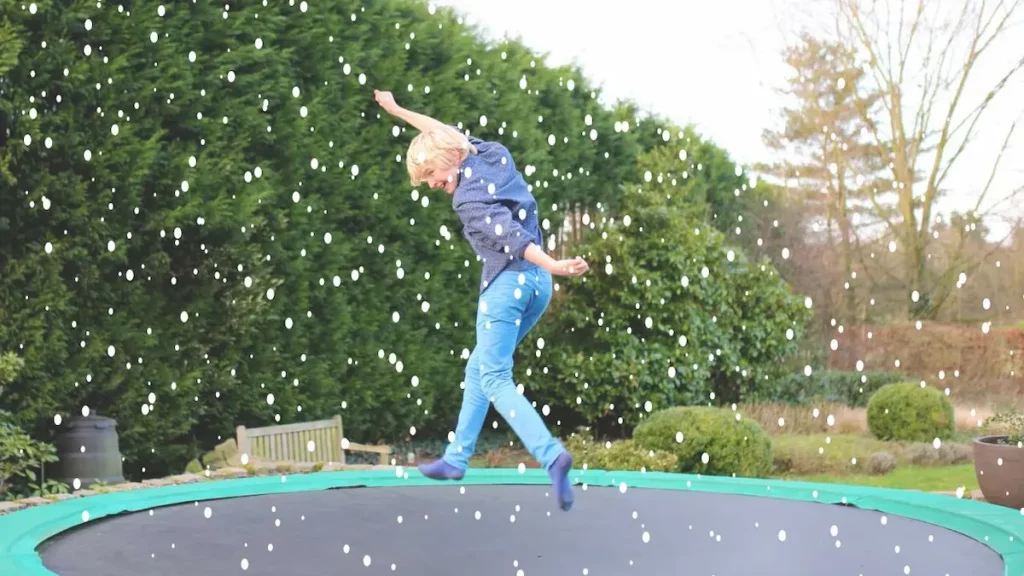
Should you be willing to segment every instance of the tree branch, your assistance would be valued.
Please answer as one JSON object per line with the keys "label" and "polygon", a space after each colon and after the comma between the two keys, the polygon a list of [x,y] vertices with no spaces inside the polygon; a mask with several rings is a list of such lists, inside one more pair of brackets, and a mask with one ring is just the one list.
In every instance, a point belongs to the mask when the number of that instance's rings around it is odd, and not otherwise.
{"label": "tree branch", "polygon": [[985,186],[978,198],[974,210],[977,211],[980,207],[991,186],[996,174],[998,167],[1003,156],[1008,147],[1013,134],[1019,120],[1014,121],[1009,129],[995,161]]}

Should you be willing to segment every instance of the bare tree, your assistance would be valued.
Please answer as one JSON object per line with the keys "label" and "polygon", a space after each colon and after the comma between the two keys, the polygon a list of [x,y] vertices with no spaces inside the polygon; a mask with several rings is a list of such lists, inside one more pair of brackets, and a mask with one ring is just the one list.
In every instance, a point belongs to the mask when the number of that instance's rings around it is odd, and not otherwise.
{"label": "bare tree", "polygon": [[770,177],[781,181],[789,200],[798,202],[804,207],[799,212],[816,220],[823,219],[827,249],[839,260],[844,287],[838,294],[838,310],[845,321],[856,321],[859,315],[857,293],[853,284],[857,230],[857,217],[871,214],[870,204],[864,201],[871,189],[879,187],[889,170],[876,149],[876,145],[864,138],[867,131],[860,109],[871,109],[879,97],[858,89],[866,73],[856,56],[847,46],[804,32],[783,53],[791,74],[785,87],[779,91],[793,104],[780,110],[781,127],[764,130],[762,138],[766,147],[782,156],[778,161],[756,166]]}
{"label": "bare tree", "polygon": [[[978,64],[997,41],[1014,34],[1014,18],[1024,17],[1024,0],[962,0],[962,5],[946,0],[835,0],[835,24],[839,40],[868,58],[866,66],[874,85],[870,90],[881,94],[882,111],[876,113],[865,105],[861,112],[880,157],[884,158],[892,174],[891,188],[879,187],[869,195],[875,214],[886,224],[890,250],[899,250],[902,264],[897,271],[906,290],[917,295],[909,314],[916,318],[934,318],[954,287],[953,277],[966,265],[963,248],[968,234],[963,234],[957,248],[943,260],[942,270],[929,262],[937,200],[944,194],[948,177],[973,141],[981,119],[993,101],[1024,69],[1024,43],[1017,41],[1004,48],[1014,52],[1012,60],[982,92],[978,102],[968,104],[969,93],[977,91]],[[982,166],[974,212],[979,219],[1002,208],[1024,188],[1013,187],[985,212],[979,212],[988,197],[1021,116],[1008,119],[1002,144],[988,168]]]}

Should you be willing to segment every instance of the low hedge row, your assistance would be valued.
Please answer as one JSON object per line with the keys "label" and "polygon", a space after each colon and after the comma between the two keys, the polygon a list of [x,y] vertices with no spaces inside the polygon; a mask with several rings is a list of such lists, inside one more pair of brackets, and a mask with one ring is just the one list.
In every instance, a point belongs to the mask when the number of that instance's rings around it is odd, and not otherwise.
{"label": "low hedge row", "polygon": [[756,401],[802,405],[809,405],[817,403],[837,403],[852,407],[861,408],[866,407],[871,397],[884,386],[905,381],[905,376],[896,372],[874,371],[863,371],[820,370],[814,371],[808,376],[801,371],[779,380],[758,398],[752,399]]}
{"label": "low hedge row", "polygon": [[[672,407],[653,413],[637,425],[630,440],[600,443],[584,436],[573,436],[568,443],[580,466],[600,469],[662,471],[737,477],[766,477],[777,471],[771,437],[756,421],[733,409],[701,406]],[[955,426],[952,403],[941,391],[916,383],[901,382],[882,385],[867,402],[868,425],[877,440],[929,444],[940,439],[937,449],[954,434]],[[880,463],[868,467],[875,473],[885,473],[893,468]]]}

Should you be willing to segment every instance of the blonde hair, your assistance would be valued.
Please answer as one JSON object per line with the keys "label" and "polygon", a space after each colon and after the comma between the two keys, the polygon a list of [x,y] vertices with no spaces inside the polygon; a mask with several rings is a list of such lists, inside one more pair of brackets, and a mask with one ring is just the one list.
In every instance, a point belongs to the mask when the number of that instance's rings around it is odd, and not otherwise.
{"label": "blonde hair", "polygon": [[407,168],[412,185],[417,186],[423,182],[430,171],[435,170],[442,170],[459,166],[470,154],[477,155],[477,149],[468,139],[465,135],[449,126],[442,126],[419,134],[411,142],[408,149],[406,159]]}

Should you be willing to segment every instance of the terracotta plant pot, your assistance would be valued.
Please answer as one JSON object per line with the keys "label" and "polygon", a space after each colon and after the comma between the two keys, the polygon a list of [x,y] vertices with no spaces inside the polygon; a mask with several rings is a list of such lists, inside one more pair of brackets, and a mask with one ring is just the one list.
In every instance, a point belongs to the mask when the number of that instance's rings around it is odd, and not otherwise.
{"label": "terracotta plant pot", "polygon": [[1024,449],[1014,444],[1003,444],[1007,436],[996,436],[977,437],[973,443],[976,477],[985,500],[990,503],[1024,510]]}

